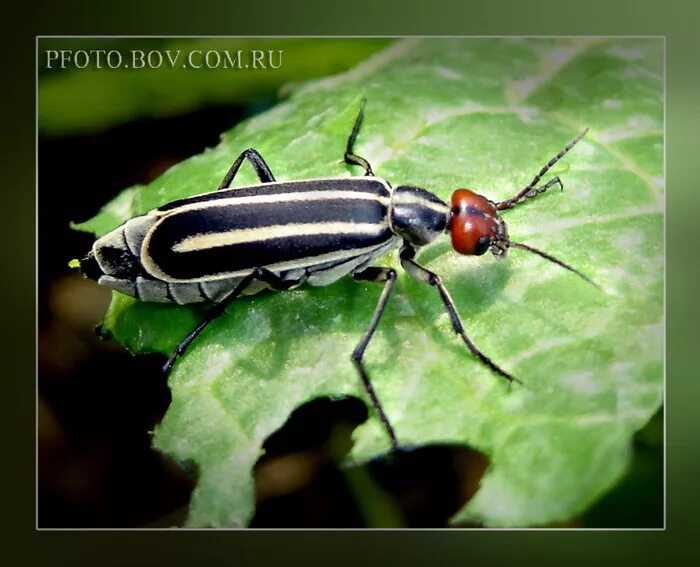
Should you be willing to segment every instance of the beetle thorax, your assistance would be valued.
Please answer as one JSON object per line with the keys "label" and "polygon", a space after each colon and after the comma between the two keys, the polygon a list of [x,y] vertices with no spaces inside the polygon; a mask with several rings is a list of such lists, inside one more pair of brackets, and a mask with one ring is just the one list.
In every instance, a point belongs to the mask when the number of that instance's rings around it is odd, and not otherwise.
{"label": "beetle thorax", "polygon": [[422,246],[428,244],[445,232],[450,216],[450,207],[435,195],[424,189],[411,186],[399,186],[393,191],[390,210],[390,221],[392,230],[399,236],[416,246]]}

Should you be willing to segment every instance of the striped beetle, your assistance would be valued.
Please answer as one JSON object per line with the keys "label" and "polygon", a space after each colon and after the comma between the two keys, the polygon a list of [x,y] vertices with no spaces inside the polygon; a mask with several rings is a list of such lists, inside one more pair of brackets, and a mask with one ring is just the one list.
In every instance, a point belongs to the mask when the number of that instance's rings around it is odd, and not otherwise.
{"label": "striped beetle", "polygon": [[[383,288],[369,325],[351,356],[365,390],[395,447],[399,441],[364,368],[363,356],[384,311],[396,279],[395,269],[371,266],[375,259],[398,247],[400,263],[410,276],[437,289],[454,329],[474,356],[496,373],[512,382],[516,379],[480,351],[466,333],[454,303],[439,276],[416,262],[417,250],[449,231],[455,252],[466,255],[483,255],[488,249],[497,257],[505,257],[510,248],[522,249],[543,257],[595,284],[578,270],[538,249],[509,240],[507,226],[498,211],[509,209],[557,184],[564,189],[558,176],[537,187],[544,174],[586,134],[586,129],[537,172],[530,183],[510,199],[494,202],[466,188],[454,191],[449,205],[424,188],[407,185],[392,187],[389,182],[376,176],[367,160],[355,154],[353,149],[364,117],[364,98],[346,145],[344,162],[365,169],[363,177],[341,177],[277,182],[261,154],[249,148],[236,158],[217,190],[174,201],[128,221],[97,240],[79,266],[83,274],[103,285],[144,301],[186,304],[209,302],[216,304],[179,344],[162,367],[166,375],[196,337],[240,295],[256,293],[263,289],[286,290],[305,283],[323,287],[350,273],[356,280],[383,283]],[[251,164],[261,184],[230,189],[230,185],[245,159]]]}

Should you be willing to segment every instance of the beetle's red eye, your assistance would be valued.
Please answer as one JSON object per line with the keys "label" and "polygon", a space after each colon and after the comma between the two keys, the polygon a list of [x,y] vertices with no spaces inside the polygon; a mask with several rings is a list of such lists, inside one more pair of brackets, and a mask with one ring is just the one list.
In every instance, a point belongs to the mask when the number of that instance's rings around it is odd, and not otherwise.
{"label": "beetle's red eye", "polygon": [[487,251],[490,245],[497,237],[497,224],[498,214],[494,205],[484,197],[468,189],[458,189],[453,193],[451,201],[452,211],[450,230],[453,248],[459,253],[467,255],[482,255]]}

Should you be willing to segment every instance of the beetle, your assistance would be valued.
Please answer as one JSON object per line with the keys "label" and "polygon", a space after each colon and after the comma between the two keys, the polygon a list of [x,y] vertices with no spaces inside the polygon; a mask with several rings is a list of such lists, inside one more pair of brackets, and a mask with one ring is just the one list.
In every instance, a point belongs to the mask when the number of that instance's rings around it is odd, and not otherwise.
{"label": "beetle", "polygon": [[[193,330],[179,343],[162,368],[166,374],[199,334],[239,296],[267,289],[288,290],[304,283],[322,287],[350,274],[356,280],[384,284],[373,315],[351,358],[363,386],[396,449],[399,441],[364,368],[363,356],[383,314],[398,275],[393,268],[372,266],[373,261],[398,247],[400,264],[410,277],[436,288],[453,327],[471,353],[492,371],[511,382],[516,379],[486,356],[467,335],[451,296],[439,276],[416,261],[418,250],[449,231],[454,251],[464,255],[482,255],[488,251],[503,259],[511,247],[531,252],[570,271],[595,285],[588,277],[566,263],[536,248],[512,241],[500,212],[514,207],[556,185],[564,189],[558,176],[538,186],[545,173],[577,144],[588,130],[582,132],[541,168],[529,184],[511,198],[496,203],[470,189],[457,189],[448,204],[426,189],[410,185],[393,186],[386,180],[376,176],[368,160],[354,153],[354,146],[363,121],[365,103],[363,99],[345,148],[344,163],[363,168],[364,176],[336,177],[291,181],[277,181],[262,156],[250,147],[235,159],[217,190],[173,201],[128,221],[95,241],[90,252],[79,263],[82,273],[100,284],[144,301],[177,303],[183,305],[206,302],[215,304]],[[234,188],[229,187],[244,161],[251,163],[260,184]]]}

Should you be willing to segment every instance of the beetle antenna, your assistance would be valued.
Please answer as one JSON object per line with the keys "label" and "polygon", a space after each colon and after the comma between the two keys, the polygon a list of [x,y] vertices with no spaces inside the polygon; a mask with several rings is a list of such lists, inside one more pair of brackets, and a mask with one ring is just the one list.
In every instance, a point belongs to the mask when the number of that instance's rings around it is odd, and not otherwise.
{"label": "beetle antenna", "polygon": [[571,266],[551,255],[541,250],[524,244],[511,241],[507,241],[506,246],[516,248],[528,251],[552,262],[569,271],[574,273],[598,289],[602,290],[602,288],[592,280],[584,274]]}
{"label": "beetle antenna", "polygon": [[527,199],[543,192],[553,184],[558,183],[564,189],[558,176],[540,188],[535,187],[544,175],[580,141],[590,129],[586,128],[574,139],[568,144],[554,157],[548,162],[541,169],[528,185],[512,198],[497,203],[497,210],[503,210],[511,208]]}

